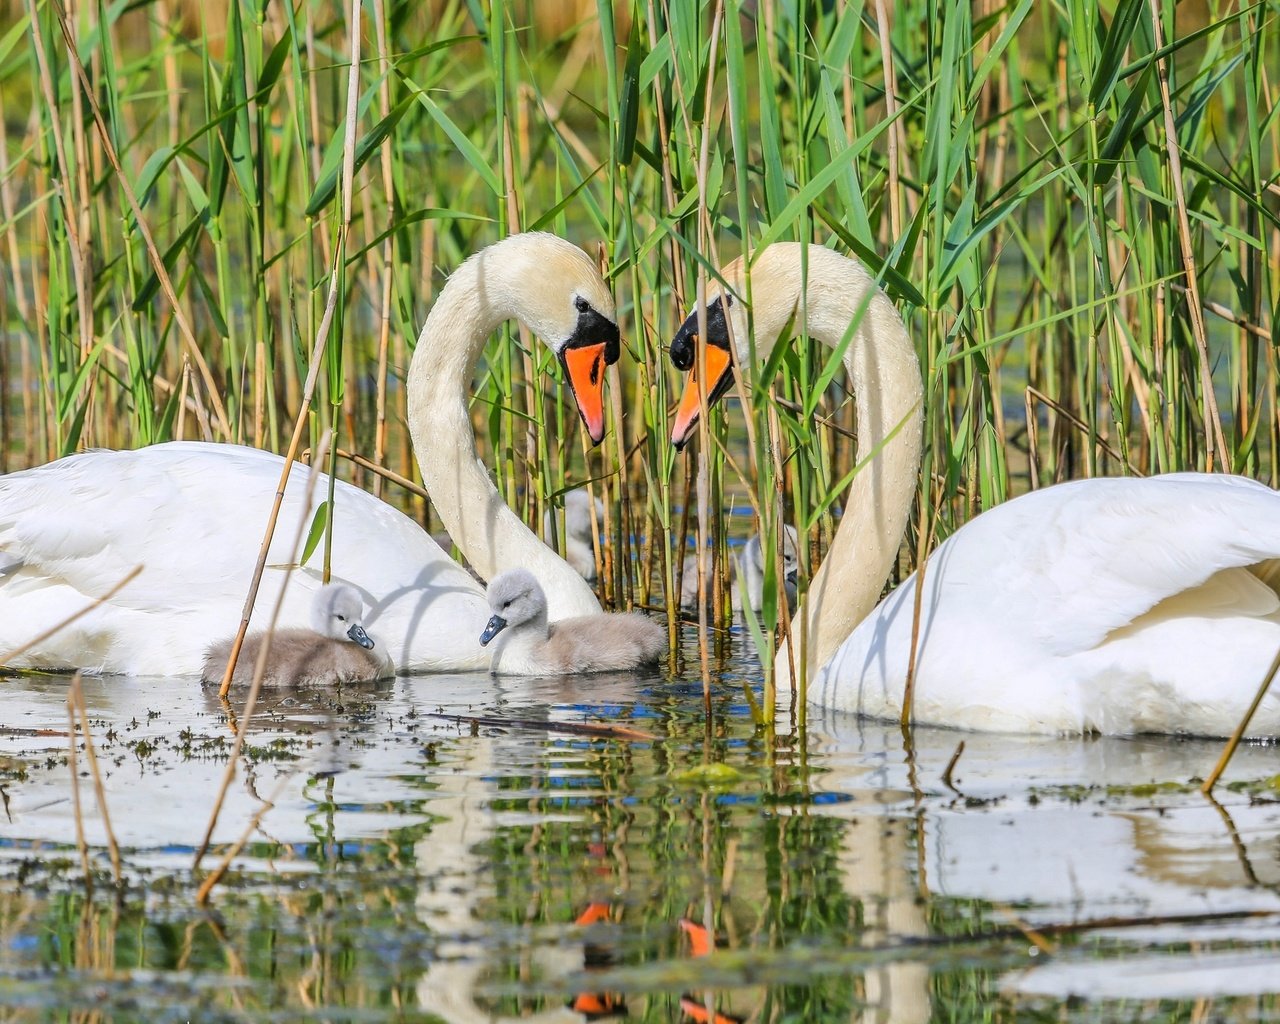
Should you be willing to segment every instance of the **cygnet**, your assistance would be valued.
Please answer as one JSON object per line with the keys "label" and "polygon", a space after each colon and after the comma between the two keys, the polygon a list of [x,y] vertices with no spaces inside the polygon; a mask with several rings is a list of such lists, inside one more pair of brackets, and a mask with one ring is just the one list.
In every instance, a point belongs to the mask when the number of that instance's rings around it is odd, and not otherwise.
{"label": "cygnet", "polygon": [[[594,582],[598,573],[592,538],[592,507],[594,503],[596,520],[602,529],[605,509],[604,502],[597,497],[593,502],[586,488],[579,487],[564,494],[564,532],[565,558],[574,570],[590,582]],[[549,509],[544,513],[543,534],[549,545],[552,535],[553,510]],[[601,543],[606,540],[602,532]]]}
{"label": "cygnet", "polygon": [[[765,565],[764,545],[758,532],[748,540],[740,554],[734,557],[738,567],[733,576],[731,599],[734,615],[740,615],[742,610],[739,574],[745,583],[749,607],[754,611],[759,611],[763,604]],[[797,601],[798,535],[794,527],[785,525],[783,537],[783,582],[789,612],[794,613]],[[697,610],[697,572],[696,555],[686,556],[681,582],[681,608],[688,611]]]}
{"label": "cygnet", "polygon": [[554,675],[629,670],[658,661],[667,648],[666,629],[638,613],[606,613],[570,618],[548,624],[546,596],[537,580],[527,569],[512,569],[495,576],[488,586],[488,603],[493,614],[479,639],[482,647],[501,636],[492,653],[491,673],[510,675]]}
{"label": "cygnet", "polygon": [[[393,675],[392,663],[384,648],[377,646],[362,625],[363,601],[355,589],[345,584],[328,584],[316,591],[312,605],[312,629],[297,628],[277,629],[272,636],[263,677],[264,685],[302,686],[371,681]],[[266,632],[246,635],[232,678],[233,685],[250,684]],[[216,683],[222,680],[233,643],[232,638],[212,644],[207,651],[202,676],[204,683]]]}

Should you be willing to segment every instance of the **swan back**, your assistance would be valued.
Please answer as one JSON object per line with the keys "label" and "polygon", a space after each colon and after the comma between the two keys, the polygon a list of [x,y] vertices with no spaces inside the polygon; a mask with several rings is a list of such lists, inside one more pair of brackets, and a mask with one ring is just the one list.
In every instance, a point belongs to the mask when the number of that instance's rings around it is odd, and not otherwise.
{"label": "swan back", "polygon": [[[83,668],[111,673],[199,675],[208,643],[239,619],[282,468],[280,456],[236,445],[181,440],[130,451],[86,451],[37,468],[0,477],[0,624],[0,655],[50,629],[109,590],[140,565],[144,570],[117,594],[12,664],[16,668]],[[332,553],[332,578],[358,584],[368,606],[367,628],[405,671],[464,671],[487,668],[488,657],[473,641],[487,614],[483,591],[408,515],[339,479],[330,513],[335,541]],[[293,524],[310,522],[314,511],[305,500],[305,466],[297,465],[286,493],[257,599],[259,617],[283,594],[282,627],[307,629],[313,620],[312,595],[319,582],[322,551],[297,566]],[[289,567],[295,568],[295,585],[284,586]]]}
{"label": "swan back", "polygon": [[599,612],[599,604],[586,582],[533,534],[507,506],[477,456],[468,403],[472,377],[490,332],[514,317],[545,341],[560,358],[593,438],[602,430],[602,392],[605,366],[618,358],[620,343],[613,300],[600,273],[586,253],[563,239],[542,232],[511,236],[476,253],[458,268],[442,289],[418,339],[407,381],[410,429],[425,484],[450,536],[482,577],[491,580],[505,569],[528,566],[545,586],[550,618]]}
{"label": "swan back", "polygon": [[981,513],[955,534],[962,540],[949,546],[945,573],[957,579],[985,579],[1000,597],[1002,626],[1030,637],[1055,656],[1066,657],[1098,646],[1151,611],[1196,591],[1203,610],[1253,616],[1273,615],[1280,600],[1264,578],[1246,571],[1222,575],[1225,570],[1250,570],[1280,555],[1280,494],[1258,482],[1220,474],[1176,473],[1143,479],[1100,478],[1067,482],[1026,494]]}
{"label": "swan back", "polygon": [[[864,621],[810,685],[810,698],[829,706],[879,717],[898,717],[909,664],[915,667],[914,717],[921,723],[1008,731],[1121,734],[1155,732],[1225,735],[1236,726],[1280,646],[1280,596],[1255,569],[1280,556],[1280,494],[1258,483],[1218,474],[1177,474],[1144,479],[1100,478],[1063,483],[1020,496],[983,512],[947,538],[930,556],[923,583],[913,574]],[[1280,734],[1280,698],[1273,689],[1250,725],[1251,737]]]}

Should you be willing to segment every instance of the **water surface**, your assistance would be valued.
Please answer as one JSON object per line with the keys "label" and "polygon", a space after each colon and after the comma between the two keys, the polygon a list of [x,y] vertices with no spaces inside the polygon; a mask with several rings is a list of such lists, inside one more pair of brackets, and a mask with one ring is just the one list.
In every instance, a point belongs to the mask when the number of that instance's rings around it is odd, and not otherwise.
{"label": "water surface", "polygon": [[[0,1006],[5,1020],[32,1021],[97,1012],[117,1021],[276,1020],[580,1021],[585,1019],[806,1021],[1095,1020],[1280,1020],[1280,783],[1274,746],[1241,749],[1214,803],[1189,784],[1212,766],[1220,744],[1206,741],[1024,738],[919,729],[909,750],[895,727],[835,715],[815,718],[801,739],[785,720],[772,740],[753,726],[741,686],[759,675],[749,656],[731,658],[715,686],[709,731],[697,680],[624,675],[558,680],[495,681],[482,675],[420,676],[353,690],[266,694],[199,875],[191,871],[230,752],[231,733],[219,699],[188,679],[87,678],[84,687],[112,825],[123,853],[124,889],[115,888],[91,778],[78,780],[93,885],[84,883],[69,772],[65,677],[7,679],[0,749]],[[264,809],[268,808],[205,909],[194,902],[200,879]],[[591,722],[645,734],[620,739],[569,730]],[[961,740],[965,745],[947,786],[942,777]]]}

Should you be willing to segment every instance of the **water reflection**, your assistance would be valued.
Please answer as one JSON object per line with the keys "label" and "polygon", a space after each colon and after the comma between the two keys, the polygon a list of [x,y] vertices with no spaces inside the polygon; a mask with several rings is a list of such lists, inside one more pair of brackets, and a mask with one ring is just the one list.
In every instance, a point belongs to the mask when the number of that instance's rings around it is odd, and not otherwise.
{"label": "water reflection", "polygon": [[[1028,920],[1055,919],[1087,907],[1091,914],[1193,913],[1263,906],[1279,909],[1280,862],[1274,836],[1280,831],[1280,792],[1249,799],[1220,790],[1221,803],[1203,798],[1189,781],[1203,775],[1218,753],[1216,742],[1156,739],[1037,740],[919,729],[915,735],[915,775],[928,790],[928,814],[921,822],[922,874],[933,894],[1027,907]],[[865,792],[870,780],[883,792],[909,790],[909,765],[896,729],[831,717],[815,730],[829,770],[814,788],[850,793]],[[1275,773],[1275,747],[1258,745],[1241,748],[1232,769],[1238,778],[1267,779]],[[958,793],[947,793],[940,775],[961,738],[966,746],[953,778]],[[868,779],[864,766],[867,757],[881,763]]]}
{"label": "water reflection", "polygon": [[[1274,747],[1243,748],[1230,777],[1259,783],[1210,804],[1186,784],[1213,763],[1216,744],[1162,740],[1055,740],[917,730],[910,750],[896,728],[832,715],[813,721],[805,743],[786,735],[771,744],[752,727],[733,664],[716,692],[714,727],[705,729],[699,686],[631,676],[498,682],[479,675],[409,678],[344,692],[270,692],[252,726],[247,753],[214,840],[229,843],[279,790],[208,915],[193,908],[192,850],[203,834],[230,744],[225,707],[187,680],[86,679],[86,695],[112,817],[133,886],[121,904],[102,888],[104,838],[88,779],[81,779],[87,833],[100,883],[89,899],[80,879],[67,769],[66,679],[10,679],[0,750],[0,976],[22,984],[0,988],[0,1002],[37,1018],[81,999],[43,974],[59,964],[100,985],[104,1000],[251,1018],[358,1005],[368,1020],[410,1015],[451,1022],[584,1019],[921,1021],[965,1016],[974,1007],[1012,1018],[1031,1008],[1072,1017],[1072,994],[1119,999],[1128,968],[1178,974],[1177,1000],[1273,992],[1262,978],[1277,951],[1279,915],[1213,922],[1191,915],[1280,911],[1280,805],[1273,787]],[[650,735],[627,741],[559,730],[590,721]],[[1250,1001],[1254,1017],[1280,1020],[1277,996]],[[1106,919],[1111,925],[1073,936],[1061,926]],[[961,739],[966,745],[947,787],[941,778]],[[1212,959],[1183,970],[1189,943]],[[708,776],[706,762],[731,770]]]}

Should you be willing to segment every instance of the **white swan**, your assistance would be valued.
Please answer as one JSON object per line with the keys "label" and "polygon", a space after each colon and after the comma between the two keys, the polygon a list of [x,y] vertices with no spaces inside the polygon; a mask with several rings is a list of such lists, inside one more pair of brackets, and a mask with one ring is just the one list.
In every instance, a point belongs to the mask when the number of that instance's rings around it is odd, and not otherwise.
{"label": "white swan", "polygon": [[[1223,475],[1178,474],[1147,479],[1096,479],[1046,487],[984,512],[941,544],[927,561],[921,603],[913,711],[918,722],[997,731],[1125,734],[1151,732],[1223,735],[1235,728],[1280,647],[1280,496],[1258,482]],[[826,706],[876,717],[899,717],[910,656],[917,580],[914,575],[877,606],[880,590],[894,562],[916,491],[921,435],[921,382],[914,348],[898,313],[861,264],[821,247],[779,243],[756,255],[750,273],[756,360],[763,360],[793,316],[814,339],[836,348],[860,315],[843,358],[857,399],[858,461],[869,460],[850,486],[843,520],[797,617],[806,629],[810,700]],[[729,336],[719,287],[709,290],[706,392],[721,393],[730,379]],[[739,297],[726,302],[741,365],[750,361],[741,261],[721,272]],[[1250,736],[1280,735],[1280,690],[1273,688],[1252,722]],[[673,442],[687,441],[699,409],[692,377],[673,428]],[[672,343],[672,357],[682,369],[692,366],[697,321],[691,314]],[[788,651],[778,653],[779,677],[787,679]],[[808,264],[802,304],[802,256]]]}
{"label": "white swan", "polygon": [[657,662],[667,648],[666,629],[639,613],[600,613],[548,623],[546,597],[533,572],[515,568],[491,579],[487,596],[492,614],[478,641],[483,646],[500,637],[492,652],[491,673],[506,675],[556,675],[629,670]]}
{"label": "white swan", "polygon": [[[176,442],[129,452],[87,452],[0,479],[0,659],[105,593],[139,564],[146,570],[110,600],[10,664],[9,668],[83,668],[129,674],[197,674],[209,639],[236,628],[283,463],[276,455],[231,445]],[[507,508],[477,457],[467,401],[472,375],[488,335],[504,320],[518,318],[553,348],[565,368],[587,430],[597,443],[603,435],[603,370],[620,352],[613,300],[593,262],[582,250],[555,236],[534,233],[510,237],[476,253],[456,270],[444,286],[419,336],[407,380],[409,426],[426,487],[446,528],[468,560],[486,579],[515,564],[532,568],[547,585],[551,619],[600,611],[588,585]],[[406,516],[357,488],[338,483],[333,518],[333,578],[356,587],[370,610],[367,626],[386,645],[399,672],[480,669],[490,660],[474,641],[488,615],[483,589]],[[292,552],[293,526],[304,513],[300,468],[287,492],[256,607],[272,608]],[[322,554],[317,551],[295,575],[279,619],[284,628],[309,622],[312,592],[319,586]]]}
{"label": "white swan", "polygon": [[[390,656],[366,631],[363,625],[363,602],[355,589],[344,584],[327,584],[314,592],[311,629],[278,629],[271,637],[263,672],[263,684],[285,686],[310,686],[373,681],[393,674]],[[266,633],[254,632],[245,637],[232,679],[234,685],[246,685],[252,682]],[[201,680],[209,684],[220,683],[224,675],[234,637],[211,644],[206,654]]]}

